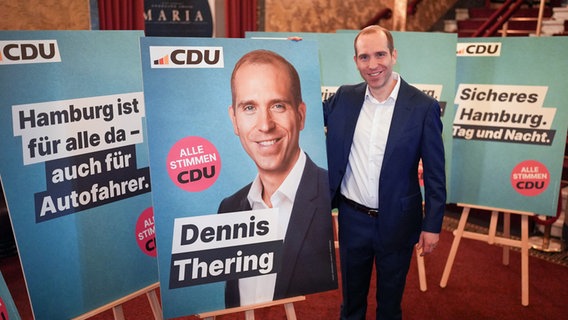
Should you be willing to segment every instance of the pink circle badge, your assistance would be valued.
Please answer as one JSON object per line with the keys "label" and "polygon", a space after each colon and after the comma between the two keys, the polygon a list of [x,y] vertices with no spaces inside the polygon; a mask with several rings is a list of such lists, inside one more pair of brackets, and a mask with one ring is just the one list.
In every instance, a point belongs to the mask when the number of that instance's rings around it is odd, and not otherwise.
{"label": "pink circle badge", "polygon": [[180,188],[190,192],[200,192],[210,187],[217,179],[220,173],[221,167],[220,155],[214,145],[207,140],[203,138],[195,136],[190,136],[180,140],[171,148],[167,158],[167,167],[168,173],[172,181]]}
{"label": "pink circle badge", "polygon": [[540,162],[533,160],[527,160],[520,163],[512,170],[510,179],[513,188],[519,193],[525,196],[537,196],[546,190],[550,182],[550,175],[548,169]]}
{"label": "pink circle badge", "polygon": [[7,308],[2,299],[2,297],[0,297],[0,319],[5,320],[9,320],[9,316],[8,313]]}
{"label": "pink circle badge", "polygon": [[139,247],[143,252],[149,256],[153,257],[157,257],[155,234],[155,230],[153,208],[149,207],[142,212],[137,221],[136,226],[136,237],[137,243]]}

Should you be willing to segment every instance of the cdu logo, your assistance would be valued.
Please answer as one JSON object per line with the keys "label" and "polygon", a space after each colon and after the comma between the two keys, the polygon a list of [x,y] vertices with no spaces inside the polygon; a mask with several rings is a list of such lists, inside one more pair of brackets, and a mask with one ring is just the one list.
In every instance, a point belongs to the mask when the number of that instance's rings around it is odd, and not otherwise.
{"label": "cdu logo", "polygon": [[500,56],[501,47],[501,43],[497,42],[490,43],[489,42],[485,43],[457,43],[457,57],[464,56],[489,57],[495,57]]}
{"label": "cdu logo", "polygon": [[224,66],[223,47],[159,47],[151,46],[150,50],[151,68],[223,68]]}
{"label": "cdu logo", "polygon": [[0,41],[0,65],[17,64],[46,63],[57,62],[61,62],[60,54],[57,42],[56,40],[15,40],[11,41]]}

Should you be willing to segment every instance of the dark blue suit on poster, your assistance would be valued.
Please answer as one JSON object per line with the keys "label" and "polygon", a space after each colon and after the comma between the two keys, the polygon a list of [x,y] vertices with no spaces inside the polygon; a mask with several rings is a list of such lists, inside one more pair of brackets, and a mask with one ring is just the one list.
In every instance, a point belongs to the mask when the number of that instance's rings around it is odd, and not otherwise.
{"label": "dark blue suit on poster", "polygon": [[[337,276],[335,268],[335,253],[330,203],[328,190],[327,171],[317,166],[308,156],[297,192],[283,246],[281,259],[283,263],[277,274],[274,300],[329,290],[337,289]],[[251,183],[221,202],[218,212],[223,213],[252,210],[247,197]],[[225,292],[225,300],[227,308],[240,306],[240,299],[238,279],[227,281]]]}
{"label": "dark blue suit on poster", "polygon": [[[347,166],[355,129],[365,96],[367,83],[341,86],[334,96],[324,102],[324,119],[327,130],[327,148],[330,189],[333,206],[339,208],[339,237],[343,287],[351,286],[351,292],[359,292],[364,295],[365,305],[360,307],[359,317],[364,318],[373,257],[377,266],[383,273],[377,286],[377,295],[381,304],[381,313],[395,313],[403,293],[405,281],[414,246],[418,242],[421,231],[439,233],[446,202],[444,152],[441,136],[442,128],[439,103],[400,78],[401,83],[395,106],[380,175],[378,195],[379,203],[378,216],[373,218],[359,212],[341,197],[340,188]],[[423,162],[425,193],[424,216],[422,208],[423,199],[418,178],[418,166],[421,158]],[[365,266],[352,265],[352,261],[366,260]],[[354,270],[348,279],[344,272],[347,268]]]}

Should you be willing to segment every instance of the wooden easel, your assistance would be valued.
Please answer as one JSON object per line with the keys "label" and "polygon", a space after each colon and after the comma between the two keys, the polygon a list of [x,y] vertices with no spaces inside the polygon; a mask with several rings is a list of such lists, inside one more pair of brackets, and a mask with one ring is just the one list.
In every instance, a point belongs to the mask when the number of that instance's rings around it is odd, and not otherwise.
{"label": "wooden easel", "polygon": [[245,320],[254,320],[254,310],[256,309],[274,306],[279,305],[284,305],[286,316],[288,320],[297,320],[296,316],[295,311],[293,304],[295,302],[306,300],[304,295],[295,297],[284,299],[253,305],[242,307],[232,308],[216,311],[204,313],[197,314],[196,316],[202,319],[210,320],[214,320],[216,316],[224,315],[228,314],[241,312],[245,312]]}
{"label": "wooden easel", "polygon": [[[503,265],[509,265],[509,251],[510,247],[516,247],[521,249],[521,286],[522,290],[521,297],[521,302],[523,306],[528,306],[529,302],[529,249],[530,247],[528,234],[529,224],[529,217],[534,215],[534,213],[519,211],[508,210],[458,203],[458,205],[463,207],[462,214],[458,224],[458,228],[454,232],[454,238],[441,280],[440,285],[443,289],[446,287],[460,242],[462,237],[476,240],[485,241],[491,245],[498,244],[503,246]],[[471,208],[492,211],[488,234],[483,234],[464,230],[469,214]],[[510,214],[517,214],[521,215],[521,240],[515,240],[510,238]],[[499,212],[503,212],[504,216],[503,231],[503,236],[497,236],[496,232]]]}
{"label": "wooden easel", "polygon": [[110,309],[112,309],[114,318],[116,320],[123,320],[125,319],[122,308],[122,304],[139,296],[143,294],[146,294],[149,301],[152,312],[155,320],[161,320],[163,319],[161,307],[157,297],[156,291],[159,287],[159,283],[158,282],[141,289],[135,292],[124,297],[114,301],[106,305],[100,307],[77,317],[73,318],[73,320],[84,320]]}

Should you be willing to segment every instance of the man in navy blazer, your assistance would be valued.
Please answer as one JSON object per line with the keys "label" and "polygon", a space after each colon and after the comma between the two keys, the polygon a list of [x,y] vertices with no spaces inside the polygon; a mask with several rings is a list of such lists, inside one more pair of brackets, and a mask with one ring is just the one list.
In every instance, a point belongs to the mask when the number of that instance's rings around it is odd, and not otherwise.
{"label": "man in navy blazer", "polygon": [[299,135],[305,124],[306,108],[301,96],[299,75],[293,66],[278,54],[265,50],[255,50],[244,55],[236,64],[231,79],[232,101],[229,111],[234,130],[246,152],[255,163],[258,173],[254,181],[221,202],[218,212],[222,213],[271,208],[278,208],[281,234],[284,239],[281,254],[281,265],[275,266],[277,273],[226,281],[225,300],[227,308],[259,303],[318,292],[337,288],[337,277],[335,267],[335,252],[327,171],[317,166],[299,146]]}
{"label": "man in navy blazer", "polygon": [[[286,234],[281,259],[282,263],[277,274],[273,300],[330,290],[337,288],[337,277],[335,267],[333,236],[330,216],[331,212],[326,171],[320,168],[307,157],[306,164],[295,199],[288,228]],[[251,185],[251,183],[231,196],[223,200],[218,213],[252,210],[247,198]],[[225,296],[225,303],[227,308],[240,306],[240,298],[238,280],[231,280],[226,283]]]}
{"label": "man in navy blazer", "polygon": [[[359,84],[341,86],[333,97],[324,102],[324,119],[327,133],[326,137],[330,190],[333,206],[339,208],[339,241],[343,290],[343,300],[341,308],[341,319],[365,319],[369,284],[374,263],[377,272],[376,319],[402,319],[401,303],[407,274],[415,244],[425,255],[433,251],[439,239],[446,201],[444,149],[442,139],[442,126],[438,102],[406,82],[392,69],[396,62],[397,54],[391,33],[387,30],[378,26],[371,26],[362,30],[355,39],[355,63],[365,82]],[[418,167],[422,159],[425,195],[423,199],[418,177]]]}

